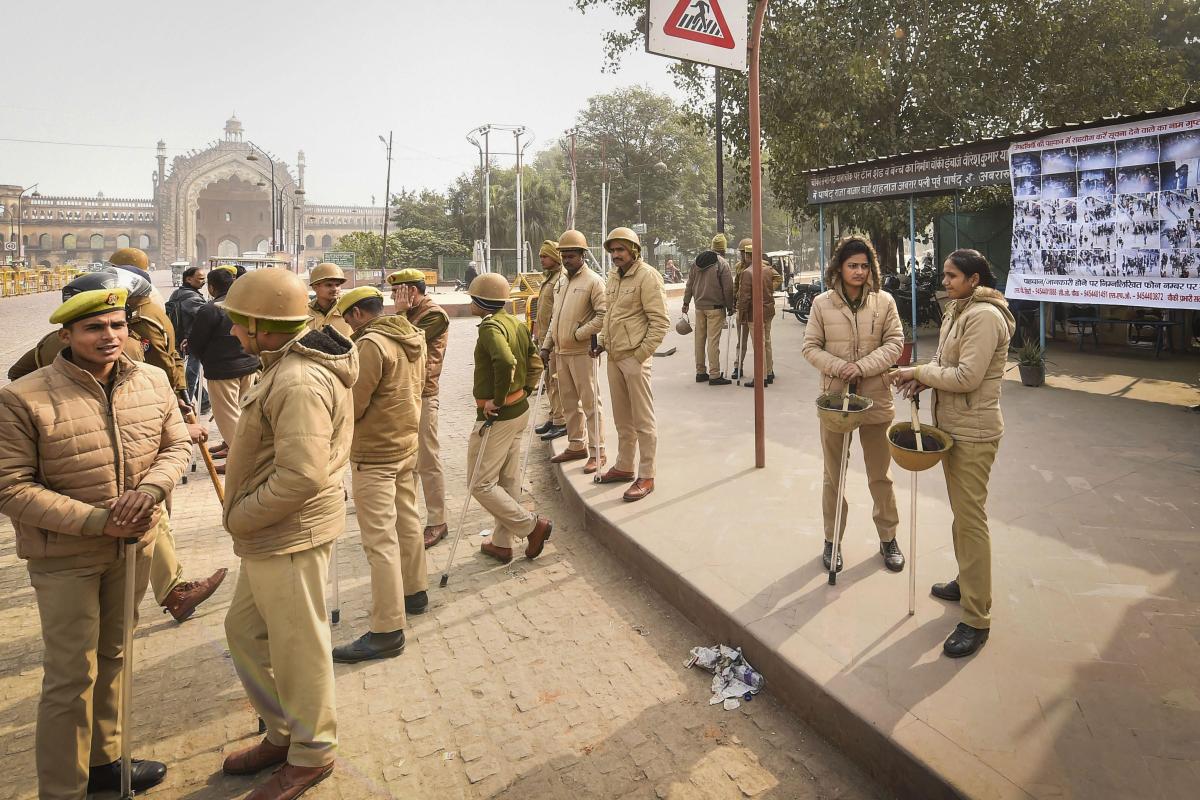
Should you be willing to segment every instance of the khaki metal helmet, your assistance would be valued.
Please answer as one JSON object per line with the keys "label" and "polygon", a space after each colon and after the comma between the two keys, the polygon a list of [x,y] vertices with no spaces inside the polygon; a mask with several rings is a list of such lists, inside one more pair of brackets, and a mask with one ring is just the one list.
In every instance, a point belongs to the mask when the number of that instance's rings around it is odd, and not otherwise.
{"label": "khaki metal helmet", "polygon": [[752,238],[744,238],[739,242],[738,247],[739,251],[748,251],[752,250]]}
{"label": "khaki metal helmet", "polygon": [[129,247],[119,249],[112,254],[107,262],[115,266],[132,266],[144,271],[149,269],[149,260],[147,255],[143,250],[136,248]]}
{"label": "khaki metal helmet", "polygon": [[641,246],[639,237],[633,230],[627,227],[618,227],[611,231],[603,243],[606,250],[613,241],[624,241],[633,245],[640,251]]}
{"label": "khaki metal helmet", "polygon": [[560,251],[566,249],[577,249],[586,250],[588,247],[584,234],[577,230],[572,229],[564,232],[558,239],[558,248]]}
{"label": "khaki metal helmet", "polygon": [[308,318],[308,291],[301,279],[289,271],[279,268],[263,268],[249,272],[234,282],[224,299],[224,309],[233,322],[247,328],[252,335],[258,330],[272,332],[298,332],[306,325]]}
{"label": "khaki metal helmet", "polygon": [[688,335],[693,332],[693,328],[687,315],[683,314],[676,324],[675,329],[681,335]]}
{"label": "khaki metal helmet", "polygon": [[508,280],[502,275],[498,273],[484,273],[473,280],[468,288],[468,293],[471,297],[493,302],[508,302],[510,294],[510,286]]}
{"label": "khaki metal helmet", "polygon": [[312,286],[319,282],[327,280],[336,280],[343,283],[347,280],[343,271],[338,265],[327,262],[318,263],[310,272],[309,277],[309,285]]}

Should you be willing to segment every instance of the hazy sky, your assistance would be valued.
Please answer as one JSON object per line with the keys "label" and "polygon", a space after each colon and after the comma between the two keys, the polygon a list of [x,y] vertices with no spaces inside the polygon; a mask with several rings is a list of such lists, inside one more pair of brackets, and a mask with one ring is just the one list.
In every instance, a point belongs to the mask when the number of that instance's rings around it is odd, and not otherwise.
{"label": "hazy sky", "polygon": [[[170,157],[221,137],[225,120],[235,111],[251,140],[294,165],[297,149],[306,151],[308,202],[366,204],[383,196],[386,158],[377,136],[395,130],[392,188],[442,187],[478,162],[478,152],[463,139],[467,131],[483,123],[525,124],[534,132],[538,150],[567,128],[589,95],[639,83],[678,96],[667,72],[669,60],[637,51],[627,56],[619,74],[602,73],[603,32],[615,24],[608,12],[579,13],[570,0],[344,0],[332,3],[309,0],[209,0],[203,3],[136,0],[5,3],[5,40],[11,81],[0,106],[0,184],[39,184],[41,193],[150,197],[156,141],[164,139]],[[81,143],[103,147],[18,143],[10,139]],[[492,137],[511,153],[511,135]]]}

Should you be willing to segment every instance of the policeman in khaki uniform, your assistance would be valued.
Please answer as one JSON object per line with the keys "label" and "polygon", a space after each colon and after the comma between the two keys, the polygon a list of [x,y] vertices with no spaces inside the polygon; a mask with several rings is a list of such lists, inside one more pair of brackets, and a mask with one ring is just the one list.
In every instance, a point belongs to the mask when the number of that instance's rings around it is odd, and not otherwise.
{"label": "policeman in khaki uniform", "polygon": [[[126,292],[119,288],[99,288],[72,295],[49,317],[65,347],[50,364],[0,389],[0,511],[13,519],[18,557],[26,560],[40,615],[44,649],[43,691],[38,706],[35,751],[40,799],[80,800],[86,794],[120,788],[119,681],[124,664],[123,615],[127,568],[121,554],[121,538],[140,539],[134,578],[137,599],[145,592],[155,540],[166,520],[161,505],[189,464],[189,436],[165,376],[122,355],[127,333]],[[159,762],[134,760],[132,787],[140,792],[162,781],[167,768]]]}
{"label": "policeman in khaki uniform", "polygon": [[583,263],[587,247],[586,238],[577,230],[568,230],[563,233],[558,242],[565,274],[559,278],[554,297],[554,308],[551,322],[545,331],[540,344],[543,361],[552,364],[557,371],[557,380],[565,414],[568,433],[568,448],[550,459],[553,464],[588,458],[583,471],[588,474],[594,473],[606,463],[600,414],[601,402],[593,368],[595,363],[588,353],[591,337],[600,332],[608,306],[603,280]]}
{"label": "policeman in khaki uniform", "polygon": [[308,330],[307,289],[299,278],[284,269],[266,268],[247,273],[232,285],[224,303],[234,334],[247,352],[259,356],[264,371],[245,397],[228,460],[223,522],[242,565],[225,624],[231,657],[252,705],[266,724],[266,737],[257,744],[226,756],[223,768],[226,774],[249,775],[280,764],[271,777],[248,797],[252,800],[294,798],[332,773],[337,742],[333,668],[325,589],[333,543],[344,532],[346,507],[342,479],[348,461],[354,424],[351,390],[358,373],[358,355],[353,345],[333,329]]}
{"label": "policeman in khaki uniform", "polygon": [[334,661],[349,663],[401,655],[405,646],[406,614],[423,614],[427,608],[427,568],[417,503],[416,471],[421,395],[425,380],[425,336],[402,315],[383,315],[383,294],[373,287],[358,287],[343,295],[338,302],[339,311],[352,329],[359,360],[359,372],[353,388],[354,434],[350,455],[353,491],[362,544],[371,570],[371,607],[368,631],[356,640],[333,650]]}
{"label": "policeman in khaki uniform", "polygon": [[525,554],[530,559],[539,556],[554,527],[550,520],[527,511],[520,503],[520,452],[530,410],[528,398],[542,373],[542,363],[535,350],[531,334],[522,322],[504,310],[509,297],[509,283],[498,273],[485,273],[474,280],[468,290],[471,297],[471,314],[482,318],[474,354],[473,394],[477,409],[477,420],[469,438],[467,459],[468,485],[473,496],[494,518],[493,536],[481,545],[481,552],[503,563],[512,561],[514,540],[527,539]]}
{"label": "policeman in khaki uniform", "polygon": [[[558,282],[563,270],[563,265],[557,242],[546,239],[542,244],[539,253],[541,264],[543,268],[543,281],[539,290],[534,335],[536,340],[543,340],[552,323]],[[563,400],[560,393],[555,353],[551,350],[544,374],[549,403],[550,417],[545,423],[536,427],[535,432],[546,442],[567,434]]]}
{"label": "policeman in khaki uniform", "polygon": [[346,282],[345,274],[338,265],[324,261],[312,269],[309,275],[309,284],[316,296],[308,306],[309,327],[313,330],[320,330],[326,326],[333,326],[342,336],[349,337],[352,331],[336,308],[341,286]]}
{"label": "policeman in khaki uniform", "polygon": [[[764,386],[770,386],[775,380],[773,369],[772,324],[776,313],[774,293],[782,284],[782,276],[764,260],[761,269],[763,318]],[[739,323],[744,322],[744,331],[748,337],[753,321],[753,269],[748,265],[743,271],[736,290],[737,311]],[[739,373],[743,378],[745,374],[744,365],[747,351],[744,341],[739,367]],[[743,257],[749,260],[752,256],[753,243],[744,243]],[[743,386],[752,388],[760,376],[755,376],[752,380],[744,382]]]}
{"label": "policeman in khaki uniform", "polygon": [[657,435],[651,384],[651,367],[653,355],[664,339],[669,326],[662,278],[658,272],[640,259],[640,239],[630,228],[620,227],[611,231],[604,244],[614,265],[606,283],[607,309],[594,357],[605,351],[610,355],[607,368],[614,421],[618,436],[618,453],[616,465],[595,478],[597,483],[634,482],[622,497],[628,503],[642,499],[654,490]]}
{"label": "policeman in khaki uniform", "polygon": [[397,314],[403,313],[411,323],[423,332],[426,342],[425,380],[420,415],[417,469],[426,508],[426,525],[423,531],[424,547],[432,547],[447,535],[448,529],[445,520],[445,484],[439,439],[440,377],[448,342],[449,318],[445,311],[428,297],[424,274],[420,269],[406,268],[390,274],[387,279]]}

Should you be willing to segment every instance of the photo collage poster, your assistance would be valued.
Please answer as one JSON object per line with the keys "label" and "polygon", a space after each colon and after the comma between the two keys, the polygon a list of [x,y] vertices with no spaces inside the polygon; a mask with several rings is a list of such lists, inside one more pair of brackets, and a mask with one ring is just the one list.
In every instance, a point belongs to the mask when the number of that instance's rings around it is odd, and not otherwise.
{"label": "photo collage poster", "polygon": [[1081,304],[1103,304],[1174,308],[1200,308],[1200,112],[1106,127],[1065,132],[1011,145],[1009,155],[1014,205],[1011,269],[1005,293],[1010,298]]}

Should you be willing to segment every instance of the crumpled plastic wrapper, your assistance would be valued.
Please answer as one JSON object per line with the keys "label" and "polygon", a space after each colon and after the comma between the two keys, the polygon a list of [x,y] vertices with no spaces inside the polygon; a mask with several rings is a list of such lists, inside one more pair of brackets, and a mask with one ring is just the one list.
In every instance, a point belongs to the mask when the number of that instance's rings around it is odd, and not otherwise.
{"label": "crumpled plastic wrapper", "polygon": [[697,665],[713,673],[711,705],[722,704],[727,711],[740,707],[740,699],[749,700],[763,688],[766,679],[750,666],[743,656],[740,648],[733,648],[723,645],[716,645],[712,647],[697,646],[691,650],[691,655],[685,665],[688,669]]}

